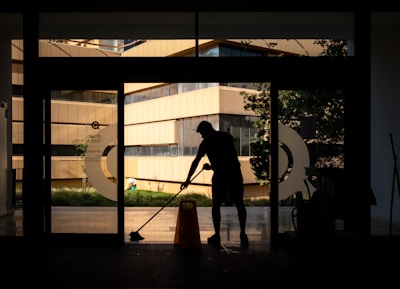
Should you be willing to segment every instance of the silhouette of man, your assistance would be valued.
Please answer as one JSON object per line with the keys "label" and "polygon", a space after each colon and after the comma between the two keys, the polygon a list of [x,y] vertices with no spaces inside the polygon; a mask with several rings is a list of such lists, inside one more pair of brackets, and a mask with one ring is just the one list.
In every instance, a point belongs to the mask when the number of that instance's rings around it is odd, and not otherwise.
{"label": "silhouette of man", "polygon": [[201,159],[207,154],[210,164],[205,164],[202,168],[208,170],[213,169],[212,184],[212,219],[215,233],[208,240],[208,244],[220,246],[220,232],[221,214],[220,210],[223,203],[228,204],[235,204],[238,216],[240,228],[240,243],[242,247],[248,247],[248,238],[246,234],[246,225],[247,213],[243,198],[244,191],[243,184],[243,178],[237,153],[234,144],[232,135],[226,132],[216,131],[210,122],[203,121],[199,123],[196,131],[201,134],[203,139],[198,148],[197,154],[191,165],[185,182],[181,183],[181,189],[187,188],[190,183],[191,176],[193,175]]}

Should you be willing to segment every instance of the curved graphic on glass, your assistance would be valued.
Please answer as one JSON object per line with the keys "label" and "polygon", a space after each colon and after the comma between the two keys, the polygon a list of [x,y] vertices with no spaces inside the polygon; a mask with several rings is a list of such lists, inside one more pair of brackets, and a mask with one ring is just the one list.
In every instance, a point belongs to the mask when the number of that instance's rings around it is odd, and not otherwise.
{"label": "curved graphic on glass", "polygon": [[[117,201],[117,183],[113,181],[117,180],[117,145],[115,145],[117,137],[117,124],[108,126],[101,130],[95,135],[93,137],[89,143],[87,148],[85,160],[86,174],[92,186],[96,188],[97,191],[105,197],[111,200]],[[106,158],[104,166],[102,162],[102,158]],[[105,151],[108,151],[106,155],[104,155]]]}
{"label": "curved graphic on glass", "polygon": [[285,200],[296,192],[299,191],[306,192],[307,188],[305,182],[306,181],[312,193],[315,189],[311,183],[307,180],[305,168],[309,166],[310,162],[309,152],[305,142],[302,138],[296,131],[289,127],[279,123],[278,126],[278,139],[283,144],[279,146],[278,156],[279,160],[279,174],[280,178],[279,187],[279,200]]}

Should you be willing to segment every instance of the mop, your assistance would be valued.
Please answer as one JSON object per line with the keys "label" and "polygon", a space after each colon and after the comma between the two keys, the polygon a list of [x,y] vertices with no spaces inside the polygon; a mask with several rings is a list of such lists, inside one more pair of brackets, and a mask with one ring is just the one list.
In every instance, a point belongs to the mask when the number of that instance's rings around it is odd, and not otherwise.
{"label": "mop", "polygon": [[[169,204],[182,192],[184,188],[182,188],[170,199],[150,218],[136,231],[132,231],[130,234],[130,240],[133,241],[137,241],[145,239],[139,233],[140,230],[147,224],[162,210]],[[203,170],[208,169],[211,167],[207,164],[205,164],[201,170],[190,180],[190,184]]]}

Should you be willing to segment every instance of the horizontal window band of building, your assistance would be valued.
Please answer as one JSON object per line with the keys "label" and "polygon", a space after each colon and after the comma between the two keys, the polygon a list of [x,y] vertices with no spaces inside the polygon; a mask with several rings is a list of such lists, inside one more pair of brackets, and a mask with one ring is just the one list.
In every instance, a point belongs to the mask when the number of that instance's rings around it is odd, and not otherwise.
{"label": "horizontal window band of building", "polygon": [[142,91],[132,93],[125,95],[125,104],[134,103],[148,100],[182,93],[204,89],[209,87],[222,86],[233,87],[247,89],[256,89],[256,87],[251,83],[238,82],[228,83],[197,83],[169,83],[149,88]]}
{"label": "horizontal window band of building", "polygon": [[[198,145],[200,144],[201,138],[196,132],[197,125],[203,120],[211,121],[215,125],[216,129],[226,131],[232,134],[234,138],[237,151],[239,156],[252,156],[250,144],[257,130],[253,127],[253,123],[258,117],[235,115],[221,115],[215,115],[187,118],[178,121],[178,144],[172,144],[142,145],[125,146],[125,156],[188,156],[196,154]],[[73,156],[80,155],[71,140],[71,145],[65,144],[51,144],[51,155],[56,156]],[[13,155],[23,155],[23,144],[13,143]],[[107,149],[102,155],[106,155]],[[171,131],[172,134],[177,133]]]}
{"label": "horizontal window band of building", "polygon": [[[197,83],[167,83],[149,88],[142,91],[131,93],[125,95],[124,103],[127,104],[139,102],[177,94],[187,92],[193,91],[210,87],[221,86],[233,87],[247,89],[255,89],[255,87],[252,83],[246,82],[218,83]],[[80,90],[72,90],[67,93],[61,93],[65,90],[54,90],[52,93],[52,100],[72,101],[79,102],[110,104],[117,104],[117,94],[110,92],[103,92]],[[23,97],[23,85],[12,85],[12,93],[14,97]]]}

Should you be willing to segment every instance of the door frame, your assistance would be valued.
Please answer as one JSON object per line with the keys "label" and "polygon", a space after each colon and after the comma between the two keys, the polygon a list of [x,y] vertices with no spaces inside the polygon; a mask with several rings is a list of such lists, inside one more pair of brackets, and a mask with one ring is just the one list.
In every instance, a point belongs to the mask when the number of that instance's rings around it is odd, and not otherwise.
{"label": "door frame", "polygon": [[[179,58],[151,57],[142,58],[138,57],[102,58],[87,57],[67,58],[59,57],[39,58],[40,78],[45,91],[65,89],[107,89],[118,90],[118,143],[124,143],[124,83],[145,82],[271,82],[273,103],[277,101],[277,90],[314,89],[342,89],[346,91],[355,91],[353,77],[357,71],[354,57],[348,57],[285,57],[281,58],[235,57],[216,58],[206,57]],[[278,174],[272,174],[271,185],[271,242],[278,240]],[[118,202],[118,231],[117,236],[94,236],[97,241],[100,237],[107,240],[115,238],[117,243],[124,243],[124,202]],[[278,159],[277,134],[272,139],[272,145],[277,148],[272,150],[271,161],[272,168],[277,168]],[[123,201],[124,193],[123,182],[118,182],[118,199]],[[124,161],[118,161],[118,179],[123,179]],[[273,119],[272,128],[277,127],[277,112],[273,109],[271,117]],[[123,150],[118,150],[118,158],[123,160]],[[46,222],[51,224],[51,216],[46,212]],[[45,140],[49,139],[49,128],[45,129]],[[90,67],[90,73],[81,67]],[[47,102],[49,97],[47,92],[44,98]],[[321,67],[329,68],[321,72]],[[55,70],[55,66],[63,69]],[[46,208],[50,207],[47,200]],[[350,151],[344,153],[355,153]],[[49,188],[47,183],[47,194]]]}

